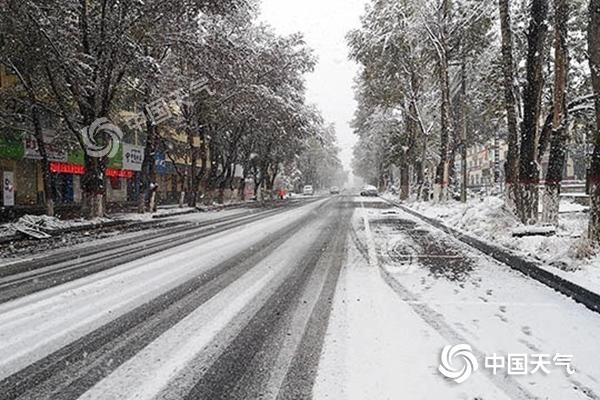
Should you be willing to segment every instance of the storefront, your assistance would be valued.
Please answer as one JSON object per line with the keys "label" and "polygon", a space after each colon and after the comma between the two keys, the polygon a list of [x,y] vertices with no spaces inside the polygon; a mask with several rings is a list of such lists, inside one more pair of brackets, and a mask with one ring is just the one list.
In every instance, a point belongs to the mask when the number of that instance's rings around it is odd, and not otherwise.
{"label": "storefront", "polygon": [[20,162],[23,158],[24,151],[21,141],[11,137],[2,135],[0,138],[0,176],[2,180],[3,196],[1,196],[2,206],[10,207],[17,204],[17,200],[20,196],[20,186],[17,181],[23,182],[26,175],[21,172],[19,166]]}
{"label": "storefront", "polygon": [[[44,203],[43,167],[36,139],[30,136],[18,139],[16,134],[10,141],[6,136],[0,137],[0,177],[10,183],[6,183],[7,197],[0,196],[2,201],[0,205],[4,206],[4,198],[11,199],[6,206],[41,207]],[[132,203],[138,201],[141,178],[141,172],[145,147],[122,143],[114,157],[109,158],[105,175],[106,203]],[[46,148],[50,163],[50,171],[53,176],[53,195],[56,205],[75,206],[82,202],[82,177],[85,172],[83,151],[79,150],[69,152],[64,150],[65,146],[54,145],[52,132],[45,132]],[[179,194],[182,188],[181,179],[172,163],[167,161],[164,153],[158,152],[155,156],[156,183],[158,187],[158,198],[160,203],[176,203],[179,199]],[[3,178],[6,171],[7,177]]]}
{"label": "storefront", "polygon": [[[137,202],[139,195],[141,184],[141,173],[144,156],[144,147],[125,143],[122,144],[122,166],[124,170],[132,171],[132,176],[124,182],[125,188],[125,201],[132,202]],[[110,186],[122,185],[123,183],[112,182]]]}
{"label": "storefront", "polygon": [[[33,135],[26,135],[23,139],[23,150],[24,148],[23,160],[20,166],[22,182],[18,182],[21,196],[18,200],[18,203],[24,205],[40,205],[44,203],[43,171],[41,161],[42,157],[39,151],[38,143]],[[56,133],[50,129],[43,132],[46,153],[50,162],[67,162],[67,152],[64,148],[56,139]],[[62,194],[68,192],[73,192],[73,184],[72,180],[64,179],[56,176],[54,189],[56,202],[59,204],[63,203]],[[63,202],[67,204],[73,203],[73,200]],[[68,199],[74,196],[63,196]],[[57,193],[61,195],[57,198]]]}
{"label": "storefront", "polygon": [[177,202],[179,198],[178,183],[178,176],[172,163],[167,161],[164,153],[157,152],[155,156],[155,168],[157,179],[159,202],[164,203],[173,203]]}
{"label": "storefront", "polygon": [[[54,196],[58,204],[73,204],[81,202],[81,178],[85,173],[85,166],[72,163],[50,162],[50,169],[53,174],[55,191]],[[106,197],[107,202],[123,202],[127,201],[127,181],[133,178],[134,174],[133,171],[107,167],[105,171]]]}

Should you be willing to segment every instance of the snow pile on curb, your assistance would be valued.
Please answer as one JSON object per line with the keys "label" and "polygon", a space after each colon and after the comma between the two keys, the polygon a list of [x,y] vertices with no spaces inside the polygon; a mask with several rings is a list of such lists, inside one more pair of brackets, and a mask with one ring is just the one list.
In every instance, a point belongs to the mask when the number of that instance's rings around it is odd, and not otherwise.
{"label": "snow pile on curb", "polygon": [[482,200],[470,200],[466,205],[461,203],[450,203],[442,205],[433,205],[426,203],[415,203],[414,208],[426,216],[442,220],[447,225],[489,240],[505,240],[511,236],[510,230],[522,225],[504,206],[503,201],[496,197],[489,197]]}
{"label": "snow pile on curb", "polygon": [[159,217],[163,217],[176,216],[188,213],[197,212],[198,210],[193,207],[167,207],[163,208],[159,207],[159,208],[156,212],[136,213],[125,213],[111,214],[111,218],[114,220],[123,221],[148,221],[154,218]]}
{"label": "snow pile on curb", "polygon": [[443,204],[435,204],[423,202],[416,202],[408,205],[414,210],[428,217],[439,220],[448,226],[462,231],[483,240],[509,248],[519,255],[539,260],[543,263],[543,267],[562,277],[600,293],[600,254],[594,254],[586,240],[587,227],[589,215],[585,212],[587,208],[568,202],[561,203],[561,211],[555,236],[535,235],[515,238],[512,233],[527,229],[504,205],[503,199],[498,197],[488,197],[483,199],[471,199],[465,204],[454,202]]}
{"label": "snow pile on curb", "polygon": [[25,215],[18,220],[16,224],[22,224],[26,226],[41,229],[48,231],[53,231],[66,229],[76,227],[103,224],[112,220],[108,218],[98,218],[90,220],[81,219],[69,220],[61,220],[55,217],[51,217],[44,215]]}
{"label": "snow pile on curb", "polygon": [[91,220],[80,219],[72,220],[61,220],[55,217],[51,217],[44,215],[24,215],[15,222],[0,225],[0,237],[7,237],[15,235],[20,228],[34,229],[49,232],[58,231],[77,227],[88,226],[93,226],[105,223],[111,221],[109,218],[98,218]]}

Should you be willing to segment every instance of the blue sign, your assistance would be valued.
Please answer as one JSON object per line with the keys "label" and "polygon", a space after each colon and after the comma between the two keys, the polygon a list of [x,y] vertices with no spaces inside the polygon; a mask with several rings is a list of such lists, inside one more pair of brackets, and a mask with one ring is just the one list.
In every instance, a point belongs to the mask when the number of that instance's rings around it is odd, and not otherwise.
{"label": "blue sign", "polygon": [[156,152],[155,155],[155,167],[156,173],[160,175],[164,175],[167,174],[167,166],[165,154],[160,152]]}

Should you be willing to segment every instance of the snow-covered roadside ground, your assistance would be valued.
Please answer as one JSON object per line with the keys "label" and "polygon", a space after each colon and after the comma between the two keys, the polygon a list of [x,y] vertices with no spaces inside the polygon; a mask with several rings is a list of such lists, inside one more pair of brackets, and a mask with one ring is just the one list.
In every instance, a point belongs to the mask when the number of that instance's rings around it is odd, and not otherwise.
{"label": "snow-covered roadside ground", "polygon": [[[58,231],[73,228],[88,227],[91,229],[111,221],[149,221],[156,218],[164,218],[173,216],[184,215],[201,211],[197,208],[193,207],[180,207],[177,205],[165,205],[158,208],[156,212],[139,213],[133,212],[126,212],[114,213],[106,217],[89,220],[81,218],[69,219],[62,219],[55,217],[51,217],[44,215],[26,215],[13,222],[0,224],[0,238],[16,235],[18,227],[27,227],[41,229],[45,231]],[[224,207],[229,208],[241,207],[254,201],[250,200],[246,201],[236,201],[238,200],[221,204],[213,203],[212,205],[202,206],[201,210],[206,212],[221,211]]]}
{"label": "snow-covered roadside ground", "polygon": [[[600,316],[539,283],[487,257],[398,209],[381,207],[380,199],[364,200],[365,209],[359,208],[355,211],[353,236],[349,239],[349,258],[338,287],[314,393],[316,399],[487,399],[520,398],[584,399],[597,398],[600,391],[600,365],[596,360],[600,347],[595,334],[600,331]],[[483,366],[483,357],[495,353],[505,356],[509,354],[571,354],[576,373],[570,376],[553,365],[549,374],[539,373],[522,376],[507,375],[505,367],[495,376]],[[470,344],[479,362],[479,368],[465,383],[457,384],[442,377],[438,370],[442,347],[461,343]],[[378,254],[378,266],[370,266],[369,242]]]}
{"label": "snow-covered roadside ground", "polygon": [[18,229],[23,228],[29,228],[41,230],[45,232],[62,231],[77,228],[92,229],[114,221],[148,221],[156,218],[174,216],[189,213],[196,212],[197,209],[190,207],[181,208],[177,207],[161,207],[156,212],[143,214],[135,213],[116,213],[106,217],[89,220],[84,218],[66,219],[62,219],[55,217],[51,217],[44,215],[26,215],[13,222],[0,224],[0,238],[13,236],[18,233]]}
{"label": "snow-covered roadside ground", "polygon": [[347,261],[339,280],[337,288],[313,394],[314,400],[338,400],[435,399],[472,399],[474,394],[487,394],[482,398],[502,400],[511,398],[480,375],[460,386],[443,379],[437,371],[440,351],[449,342],[434,329],[413,312],[410,305],[399,297],[381,278],[378,266],[370,264],[362,210],[356,209],[354,217],[353,230],[348,239],[348,250]]}
{"label": "snow-covered roadside ground", "polygon": [[[13,263],[18,262],[43,258],[60,252],[64,252],[65,246],[74,251],[81,250],[91,246],[117,242],[122,243],[134,243],[141,237],[162,228],[153,225],[152,227],[140,230],[130,231],[124,229],[116,228],[106,232],[95,232],[92,227],[83,231],[71,234],[67,233],[61,234],[57,241],[47,244],[43,240],[37,245],[35,251],[9,251],[9,245],[0,251],[0,268]],[[224,210],[218,210],[200,213],[182,214],[174,214],[159,221],[156,223],[191,224],[197,224],[204,223],[223,218],[232,217],[236,216],[248,211],[246,208],[231,208]],[[142,217],[150,220],[152,217]]]}
{"label": "snow-covered roadside ground", "polygon": [[45,231],[51,231],[82,227],[84,226],[92,228],[110,221],[110,218],[99,218],[91,220],[80,219],[62,220],[58,218],[44,215],[25,215],[15,222],[0,224],[0,238],[14,236],[19,228],[28,228],[41,229]]}
{"label": "snow-covered roadside ground", "polygon": [[503,199],[496,197],[488,197],[483,199],[471,199],[465,204],[453,201],[443,204],[434,204],[427,202],[414,202],[406,205],[423,215],[439,220],[448,226],[497,245],[501,245],[523,256],[539,260],[546,269],[585,288],[600,294],[600,253],[594,254],[586,239],[587,227],[589,215],[586,207],[567,201],[562,201],[560,206],[559,223],[554,236],[536,236],[514,237],[512,233],[524,228],[518,219],[504,207]]}
{"label": "snow-covered roadside ground", "polygon": [[156,218],[164,217],[175,216],[188,213],[193,213],[198,211],[198,209],[193,207],[166,206],[158,208],[156,212],[138,213],[116,213],[110,216],[113,220],[129,220],[133,221],[140,220],[140,221],[149,220]]}

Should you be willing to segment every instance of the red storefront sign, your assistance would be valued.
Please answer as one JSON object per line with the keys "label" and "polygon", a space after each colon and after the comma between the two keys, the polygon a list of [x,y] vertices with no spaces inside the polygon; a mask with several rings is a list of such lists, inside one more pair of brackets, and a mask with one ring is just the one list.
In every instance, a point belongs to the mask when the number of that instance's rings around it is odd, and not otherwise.
{"label": "red storefront sign", "polygon": [[106,176],[115,178],[132,178],[133,176],[133,171],[129,170],[115,169],[111,168],[107,168],[106,171]]}
{"label": "red storefront sign", "polygon": [[81,175],[85,174],[85,169],[82,165],[59,162],[50,162],[50,171],[54,173],[61,173]]}
{"label": "red storefront sign", "polygon": [[[50,171],[54,173],[62,173],[79,175],[83,175],[85,172],[85,167],[81,165],[68,163],[56,162],[50,162]],[[129,170],[125,170],[110,168],[106,168],[105,173],[107,177],[120,178],[133,178],[133,171]]]}

